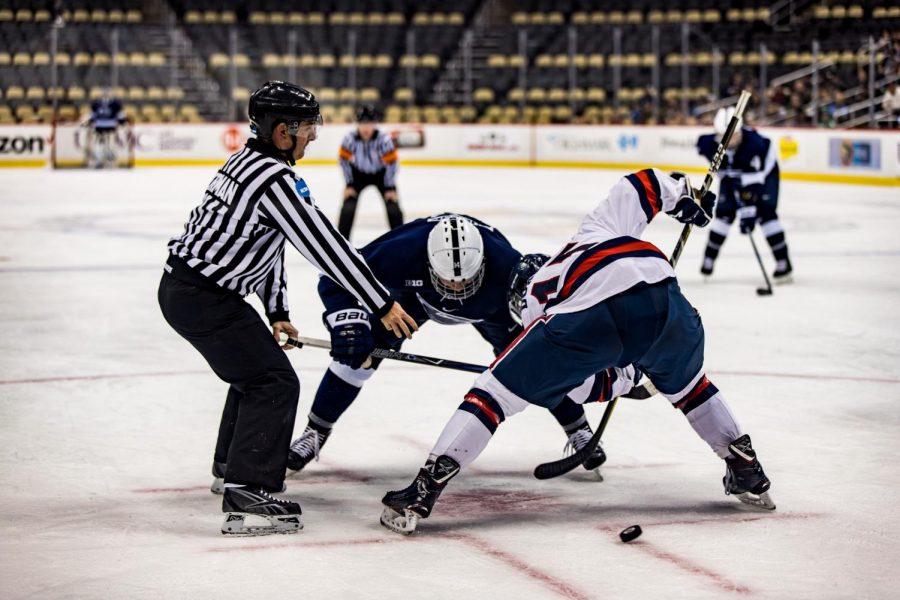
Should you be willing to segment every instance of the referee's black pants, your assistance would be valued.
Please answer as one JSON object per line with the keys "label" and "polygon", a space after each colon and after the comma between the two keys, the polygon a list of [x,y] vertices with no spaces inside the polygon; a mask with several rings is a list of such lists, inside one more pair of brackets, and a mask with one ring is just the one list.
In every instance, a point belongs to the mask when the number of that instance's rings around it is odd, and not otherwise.
{"label": "referee's black pants", "polygon": [[[388,200],[383,197],[388,188],[384,184],[385,169],[380,170],[374,173],[365,173],[352,166],[353,180],[352,186],[357,193],[348,197],[343,200],[338,222],[338,230],[341,235],[349,240],[357,208],[359,197],[364,189],[370,186],[375,186],[379,192],[385,205],[389,229],[394,229],[403,224],[404,217],[398,200]],[[396,187],[391,189],[396,191]]]}
{"label": "referee's black pants", "polygon": [[219,432],[214,461],[226,463],[225,482],[261,486],[270,491],[282,491],[287,459],[299,396],[299,381],[291,364],[257,311],[236,294],[222,289],[190,283],[164,272],[158,291],[159,303],[166,321],[201,353],[218,377],[230,384]]}

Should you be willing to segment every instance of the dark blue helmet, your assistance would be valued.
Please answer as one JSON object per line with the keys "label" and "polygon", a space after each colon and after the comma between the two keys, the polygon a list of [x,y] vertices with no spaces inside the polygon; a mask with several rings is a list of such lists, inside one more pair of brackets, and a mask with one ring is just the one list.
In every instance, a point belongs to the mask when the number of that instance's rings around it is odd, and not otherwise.
{"label": "dark blue helmet", "polygon": [[522,257],[512,271],[509,280],[507,295],[509,312],[512,319],[518,324],[522,325],[522,312],[525,306],[525,294],[530,280],[539,269],[549,260],[549,256],[544,254],[527,254]]}

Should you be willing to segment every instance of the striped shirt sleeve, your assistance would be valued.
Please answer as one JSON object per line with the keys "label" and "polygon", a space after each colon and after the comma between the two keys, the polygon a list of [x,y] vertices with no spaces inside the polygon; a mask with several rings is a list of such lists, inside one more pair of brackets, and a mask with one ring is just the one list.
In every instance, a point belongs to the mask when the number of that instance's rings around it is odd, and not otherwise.
{"label": "striped shirt sleeve", "polygon": [[261,200],[261,207],[295,247],[319,270],[355,296],[363,306],[379,317],[385,314],[393,303],[393,299],[388,291],[376,278],[363,258],[334,227],[309,198],[302,198],[296,192],[293,178],[287,174],[276,179]]}
{"label": "striped shirt sleeve", "polygon": [[267,317],[272,324],[278,321],[290,321],[287,293],[286,271],[284,267],[284,251],[283,246],[271,270],[257,290],[257,294],[263,303]]}
{"label": "striped shirt sleeve", "polygon": [[391,189],[396,188],[396,176],[399,166],[398,153],[393,140],[389,134],[381,134],[380,139],[379,150],[381,158],[385,168],[384,183],[385,188]]}
{"label": "striped shirt sleeve", "polygon": [[349,186],[353,184],[353,178],[352,161],[354,156],[353,153],[353,147],[352,134],[348,134],[342,141],[339,151],[339,163],[345,180],[345,184]]}

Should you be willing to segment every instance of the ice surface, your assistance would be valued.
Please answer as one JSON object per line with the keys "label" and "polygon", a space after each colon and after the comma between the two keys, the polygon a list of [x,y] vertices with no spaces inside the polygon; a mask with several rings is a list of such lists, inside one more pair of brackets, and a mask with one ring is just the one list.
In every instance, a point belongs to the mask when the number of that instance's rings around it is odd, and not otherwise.
{"label": "ice surface", "polygon": [[[734,233],[725,245],[714,281],[704,285],[697,271],[706,233],[695,230],[678,270],[686,294],[702,313],[707,332],[707,367],[757,448],[772,481],[777,513],[753,513],[722,493],[723,465],[663,399],[621,403],[605,437],[609,458],[601,484],[584,471],[542,483],[531,477],[534,464],[560,456],[565,439],[550,415],[535,407],[505,422],[481,460],[453,482],[431,518],[408,540],[378,526],[382,492],[408,483],[473,377],[401,363],[384,365],[340,423],[322,456],[301,479],[289,481],[287,496],[302,503],[307,528],[298,535],[233,540],[221,537],[219,500],[207,491],[215,433],[226,389],[191,347],[166,326],[158,311],[156,291],[168,237],[178,232],[214,170],[210,168],[108,172],[0,171],[0,236],[0,597],[195,598],[247,592],[256,597],[372,598],[715,598],[748,596],[772,598],[897,597],[900,529],[900,196],[896,188],[846,187],[783,182],[781,205],[798,281],[763,299],[753,292],[762,281],[747,241]],[[409,218],[450,210],[472,214],[500,227],[521,251],[555,251],[617,176],[608,171],[402,168],[399,185]],[[465,360],[489,361],[490,351],[471,328],[429,325],[405,348]],[[293,321],[305,335],[324,336],[313,270],[294,251],[288,253]],[[291,351],[303,385],[297,429],[301,431],[315,388],[329,358],[319,349]],[[337,168],[299,168],[325,212],[335,216],[341,183]],[[382,207],[373,191],[365,193],[354,241],[370,240],[386,227]],[[677,238],[678,225],[662,217],[648,229],[648,237],[668,253]],[[641,540],[624,546],[616,533],[631,524],[643,525]],[[588,417],[596,423],[602,407],[592,406]]]}

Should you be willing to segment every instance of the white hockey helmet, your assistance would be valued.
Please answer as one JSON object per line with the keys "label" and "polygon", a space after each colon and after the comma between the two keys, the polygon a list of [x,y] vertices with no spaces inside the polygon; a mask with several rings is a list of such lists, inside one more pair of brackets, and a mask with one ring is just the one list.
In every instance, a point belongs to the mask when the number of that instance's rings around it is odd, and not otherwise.
{"label": "white hockey helmet", "polygon": [[431,282],[437,292],[447,299],[461,300],[473,296],[481,286],[484,276],[484,247],[482,238],[477,226],[468,219],[453,214],[442,216],[436,223],[429,234],[427,242],[427,250]]}
{"label": "white hockey helmet", "polygon": [[[735,107],[723,107],[718,110],[715,115],[713,125],[717,140],[721,140],[729,124],[735,113]],[[739,138],[740,134],[740,129],[735,131],[732,140]],[[742,124],[739,120],[738,127],[739,129]]]}

